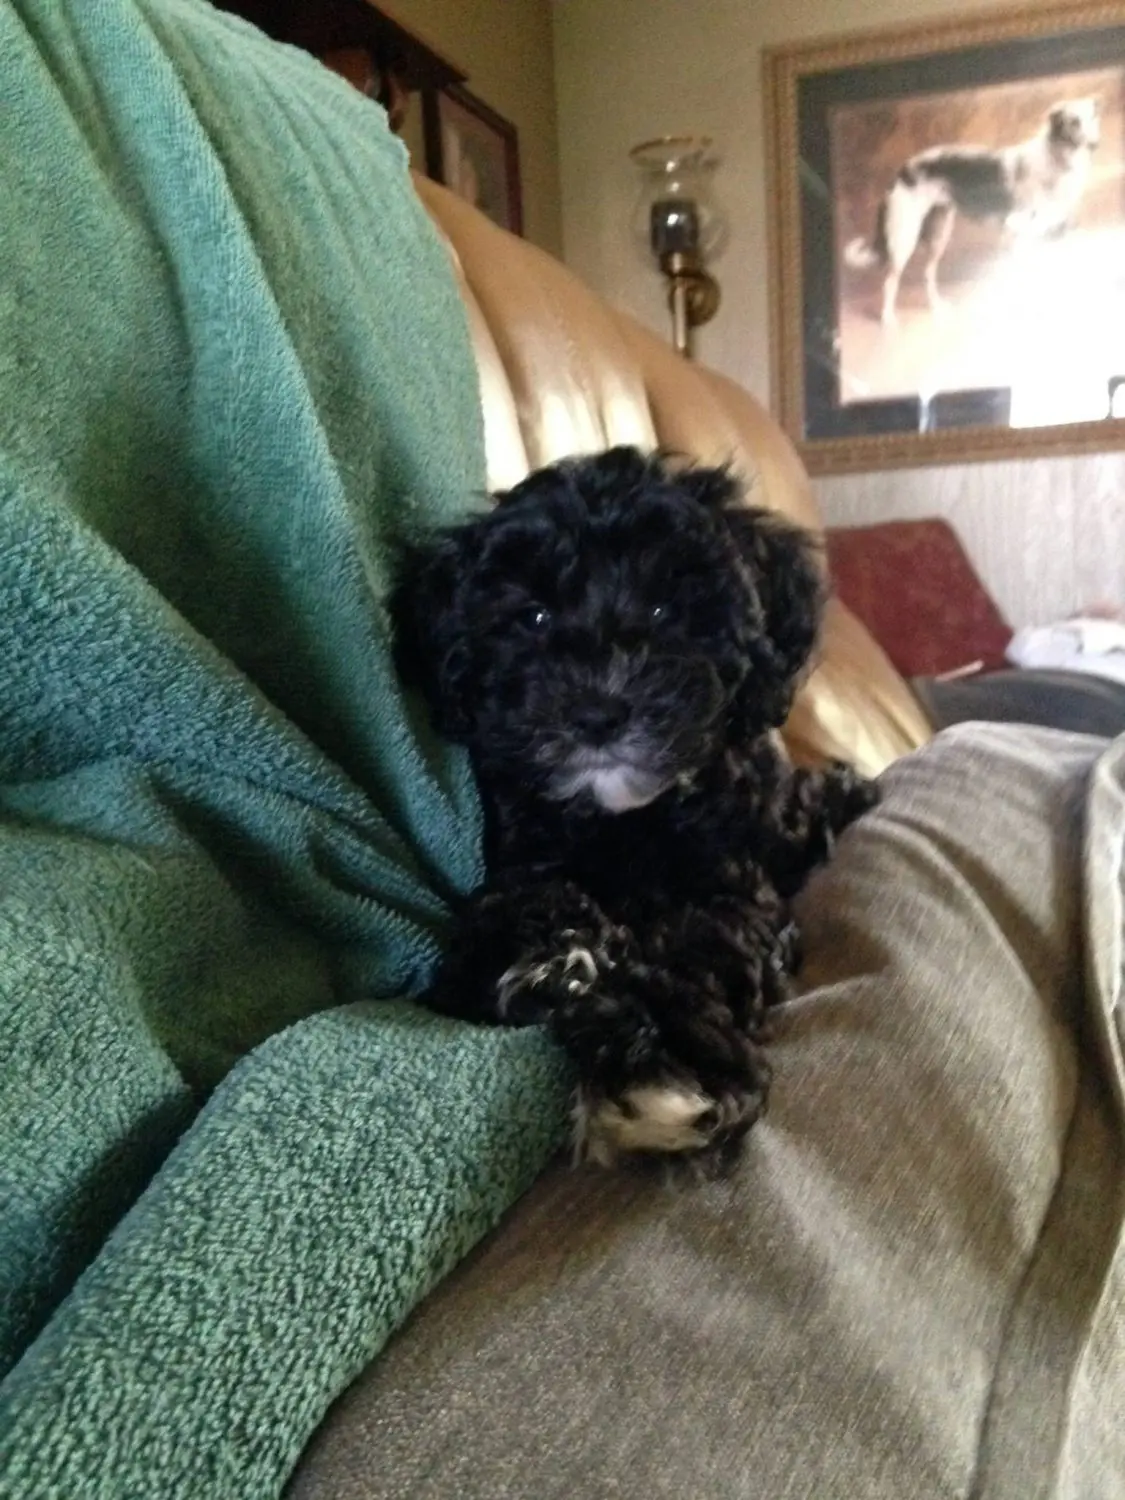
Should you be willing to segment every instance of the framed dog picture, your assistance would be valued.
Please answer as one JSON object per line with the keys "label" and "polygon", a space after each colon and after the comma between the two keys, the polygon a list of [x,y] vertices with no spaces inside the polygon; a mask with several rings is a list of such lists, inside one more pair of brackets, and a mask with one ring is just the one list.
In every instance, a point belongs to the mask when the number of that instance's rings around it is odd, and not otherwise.
{"label": "framed dog picture", "polygon": [[522,234],[522,202],[517,129],[459,83],[424,93],[423,102],[427,173],[479,208],[498,225],[517,234]]}
{"label": "framed dog picture", "polygon": [[773,49],[765,57],[771,247],[771,321],[775,407],[811,472],[824,473],[1125,447],[1125,36],[1125,3],[1066,4],[971,16]]}

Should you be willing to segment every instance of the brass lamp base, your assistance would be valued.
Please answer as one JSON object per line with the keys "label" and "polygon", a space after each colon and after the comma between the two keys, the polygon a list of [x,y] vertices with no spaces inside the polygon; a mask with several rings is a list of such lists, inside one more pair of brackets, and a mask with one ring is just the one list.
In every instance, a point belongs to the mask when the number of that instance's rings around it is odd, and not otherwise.
{"label": "brass lamp base", "polygon": [[714,318],[721,301],[720,287],[714,277],[704,269],[698,256],[689,252],[675,251],[661,257],[661,268],[668,281],[668,302],[672,320],[672,341],[677,351],[685,357],[692,358],[691,329]]}

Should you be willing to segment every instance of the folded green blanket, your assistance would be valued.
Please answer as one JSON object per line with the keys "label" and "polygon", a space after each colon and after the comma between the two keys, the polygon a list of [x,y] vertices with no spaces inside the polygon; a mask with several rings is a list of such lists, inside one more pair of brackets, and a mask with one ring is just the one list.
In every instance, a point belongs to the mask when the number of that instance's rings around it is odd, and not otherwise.
{"label": "folded green blanket", "polygon": [[464,759],[432,739],[393,678],[383,604],[397,541],[460,512],[484,486],[479,401],[465,322],[447,259],[410,190],[403,154],[377,109],[313,62],[193,0],[0,0],[0,774],[0,1434],[0,1496],[218,1497],[274,1495],[325,1407],[426,1290],[526,1186],[562,1137],[567,1075],[542,1035],[458,1027],[411,1006],[432,973],[452,897],[479,878],[479,808]]}

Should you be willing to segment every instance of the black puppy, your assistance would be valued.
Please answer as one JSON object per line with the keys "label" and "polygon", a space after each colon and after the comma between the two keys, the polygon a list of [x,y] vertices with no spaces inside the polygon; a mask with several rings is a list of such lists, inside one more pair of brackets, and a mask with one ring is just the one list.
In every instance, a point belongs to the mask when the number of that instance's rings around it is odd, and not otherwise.
{"label": "black puppy", "polygon": [[844,827],[875,801],[874,787],[843,765],[821,772],[791,769],[770,732],[783,722],[817,638],[823,589],[811,538],[768,512],[747,507],[732,474],[619,448],[538,471],[499,499],[494,509],[445,532],[409,559],[392,603],[401,675],[423,690],[437,731],[469,748],[485,805],[487,882],[467,903],[429,1003],[448,1014],[508,1024],[546,1023],[575,1060],[580,1080],[575,1116],[578,1148],[603,1163],[623,1152],[700,1153],[727,1159],[764,1107],[770,1072],[762,1048],[766,1008],[783,997],[796,950],[787,904]]}

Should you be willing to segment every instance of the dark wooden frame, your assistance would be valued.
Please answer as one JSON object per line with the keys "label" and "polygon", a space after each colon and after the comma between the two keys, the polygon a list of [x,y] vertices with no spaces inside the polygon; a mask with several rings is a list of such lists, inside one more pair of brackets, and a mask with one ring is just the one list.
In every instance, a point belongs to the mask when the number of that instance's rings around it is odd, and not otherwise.
{"label": "dark wooden frame", "polygon": [[369,53],[376,71],[394,72],[409,91],[433,90],[464,81],[466,74],[404,25],[384,6],[378,7],[363,0],[216,0],[220,7],[245,17],[274,39],[299,47],[319,57],[334,51],[360,47]]}
{"label": "dark wooden frame", "polygon": [[497,144],[503,152],[508,221],[502,226],[517,234],[523,234],[523,213],[518,136],[516,127],[461,84],[451,84],[439,89],[423,89],[422,104],[427,176],[447,185],[446,165],[444,157],[441,109],[443,99],[448,99],[468,113],[496,137]]}
{"label": "dark wooden frame", "polygon": [[1091,66],[1125,64],[1125,3],[1063,2],[969,15],[769,49],[764,55],[771,282],[771,353],[774,408],[812,473],[851,472],[920,465],[1125,448],[1125,418],[1019,429],[991,425],[1001,392],[981,393],[980,411],[960,412],[956,428],[918,433],[907,400],[882,402],[887,412],[874,415],[875,430],[809,436],[809,430],[833,425],[809,418],[831,409],[830,381],[836,380],[836,410],[842,412],[830,344],[835,332],[835,244],[831,221],[831,187],[826,173],[827,113],[832,104],[882,97],[907,97],[947,87],[1079,72]]}

